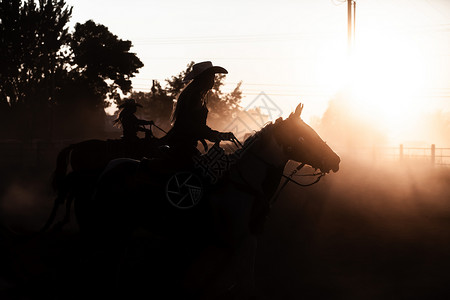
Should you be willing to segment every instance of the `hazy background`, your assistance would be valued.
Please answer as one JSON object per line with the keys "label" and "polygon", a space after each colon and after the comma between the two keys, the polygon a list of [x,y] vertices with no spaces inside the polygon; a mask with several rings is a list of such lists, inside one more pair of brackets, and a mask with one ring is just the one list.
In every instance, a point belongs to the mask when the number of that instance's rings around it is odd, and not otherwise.
{"label": "hazy background", "polygon": [[91,19],[105,25],[119,37],[133,41],[133,50],[145,65],[133,80],[134,90],[149,92],[153,79],[162,81],[183,69],[188,62],[209,60],[228,69],[225,87],[232,91],[238,81],[242,81],[243,107],[262,91],[278,104],[286,117],[301,100],[306,104],[304,115],[306,121],[322,117],[331,99],[348,84],[354,97],[345,108],[345,113],[365,119],[375,127],[382,129],[387,137],[387,143],[396,144],[413,141],[449,146],[449,140],[430,135],[435,129],[430,118],[448,131],[450,86],[450,2],[443,0],[356,0],[356,35],[353,62],[349,62],[347,56],[347,5],[340,0],[296,1],[159,1],[78,1],[67,1],[74,6],[71,24]]}
{"label": "hazy background", "polygon": [[[256,265],[256,277],[259,293],[267,299],[400,299],[447,299],[450,295],[448,269],[450,265],[450,172],[448,168],[434,168],[420,164],[355,162],[351,157],[343,156],[340,172],[326,176],[316,185],[304,189],[289,183],[271,210],[263,233],[258,236],[258,247]],[[53,198],[47,188],[47,179],[43,176],[30,178],[22,177],[3,191],[0,206],[2,224],[10,228],[2,228],[0,270],[0,294],[3,299],[43,299],[57,295],[67,298],[76,287],[76,281],[86,275],[77,266],[80,254],[78,230],[73,218],[63,231],[28,240],[19,236],[24,233],[34,231],[41,227],[49,214]],[[146,261],[145,247],[129,257],[130,261]],[[145,290],[145,273],[131,273],[144,285],[140,288]],[[290,164],[286,168],[286,173],[296,165]],[[18,237],[10,234],[12,230],[20,233]],[[62,211],[57,218],[62,219]],[[147,291],[149,297],[153,294]]]}
{"label": "hazy background", "polygon": [[[241,92],[232,99],[241,101],[239,111],[225,110],[231,122],[219,122],[222,116],[212,110],[208,124],[215,129],[257,130],[266,122],[281,116],[286,117],[301,100],[305,105],[303,117],[342,158],[340,172],[326,176],[316,185],[306,188],[288,185],[273,208],[259,241],[256,269],[257,286],[266,299],[449,299],[450,293],[448,286],[450,261],[450,84],[450,2],[443,0],[358,0],[356,14],[356,47],[351,61],[347,56],[346,5],[337,0],[299,1],[100,1],[71,0],[66,2],[74,6],[69,31],[73,31],[73,26],[91,19],[105,26],[120,38],[133,42],[131,50],[145,65],[132,80],[134,96],[142,93],[138,101],[153,101],[152,81],[157,80],[164,88],[169,86],[166,80],[183,72],[191,61],[211,60],[229,71],[220,90],[227,96],[242,80]],[[31,240],[12,234],[36,231],[47,219],[55,196],[49,187],[57,153],[66,145],[90,138],[120,138],[120,129],[110,127],[114,116],[102,120],[103,132],[96,129],[96,115],[81,116],[58,120],[57,136],[28,138],[12,134],[1,140],[0,189],[0,299],[47,299],[74,289],[72,281],[83,273],[72,272],[78,257],[78,229],[74,219],[63,232]],[[140,118],[153,118],[150,106],[137,111]],[[174,94],[168,93],[165,110],[169,115]],[[10,123],[2,123],[2,132],[11,133]],[[18,123],[32,124],[25,114],[20,117]],[[435,147],[434,164],[432,153],[432,143]],[[286,174],[295,166],[288,164]],[[114,113],[114,106],[106,110]]]}

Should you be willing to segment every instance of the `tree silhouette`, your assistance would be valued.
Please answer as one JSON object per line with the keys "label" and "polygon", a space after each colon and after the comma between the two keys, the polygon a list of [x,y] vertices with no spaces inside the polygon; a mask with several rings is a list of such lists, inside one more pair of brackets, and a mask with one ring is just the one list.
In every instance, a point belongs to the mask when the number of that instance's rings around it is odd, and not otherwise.
{"label": "tree silhouette", "polygon": [[9,125],[7,132],[11,132],[14,128],[33,136],[40,126],[44,126],[48,119],[48,106],[54,100],[55,82],[55,75],[64,65],[65,61],[64,54],[61,50],[66,43],[69,36],[66,26],[71,14],[71,8],[67,7],[64,1],[48,0],[40,0],[38,4],[31,0],[24,2],[16,0],[7,0],[0,3],[0,54],[1,58],[0,69],[0,109],[2,122]]}
{"label": "tree silhouette", "polygon": [[166,90],[168,95],[174,98],[175,98],[180,94],[182,90],[186,85],[187,84],[183,81],[187,74],[192,71],[192,66],[193,68],[194,63],[192,60],[186,67],[186,69],[182,71],[178,74],[173,76],[171,76],[171,78],[165,80],[167,84],[167,86]]}
{"label": "tree silhouette", "polygon": [[1,107],[5,107],[6,102],[12,109],[16,106],[27,106],[36,109],[47,105],[47,101],[53,97],[54,78],[57,68],[62,68],[64,61],[63,55],[60,51],[62,47],[67,41],[69,36],[66,26],[71,14],[71,9],[66,6],[64,1],[40,0],[38,5],[33,1],[27,1],[22,6],[22,1],[14,0],[1,1],[0,17],[2,21],[0,25],[0,53],[2,60],[0,67],[0,78],[1,90],[0,99]]}
{"label": "tree silhouette", "polygon": [[242,82],[239,82],[233,91],[229,93],[223,93],[221,90],[224,84],[223,81],[226,75],[222,74],[217,74],[215,83],[212,89],[208,95],[208,107],[210,111],[209,118],[209,122],[214,124],[216,128],[222,128],[226,126],[231,120],[233,115],[239,111],[240,107],[240,102],[242,98],[242,93],[240,89]]}
{"label": "tree silhouette", "polygon": [[[129,52],[132,45],[131,41],[125,41],[120,39],[109,31],[107,27],[90,20],[83,24],[77,23],[75,26],[75,31],[72,36],[70,43],[73,55],[72,63],[74,68],[71,72],[75,79],[87,80],[90,84],[95,95],[101,95],[103,98],[107,96],[114,97],[119,89],[124,93],[128,93],[131,88],[131,77],[144,65],[135,54]],[[108,85],[107,81],[112,81]]]}
{"label": "tree silhouette", "polygon": [[[141,113],[146,119],[153,120],[162,127],[166,129],[170,128],[170,119],[173,108],[174,102],[186,84],[183,80],[192,69],[194,62],[190,62],[183,71],[165,80],[166,83],[164,89],[158,81],[154,80],[150,93],[140,92],[132,92],[130,97],[134,98],[139,103],[143,106]],[[222,88],[224,84],[225,75],[221,74],[217,74],[215,83],[212,89],[208,95],[208,107],[210,111],[208,118],[208,122],[213,124],[214,128],[222,129],[231,121],[233,114],[239,111],[240,107],[240,102],[242,98],[242,93],[240,89],[242,83],[238,83],[234,90],[229,93],[223,93]]]}
{"label": "tree silhouette", "polygon": [[[0,4],[0,117],[1,136],[16,136],[18,132],[26,133],[29,138],[51,134],[53,128],[63,129],[68,126],[76,127],[90,119],[96,120],[97,124],[91,124],[87,127],[95,128],[103,124],[105,101],[108,96],[115,96],[119,89],[126,94],[131,88],[131,78],[143,64],[134,53],[130,53],[131,42],[122,40],[110,32],[105,26],[89,21],[83,24],[76,24],[73,34],[68,32],[68,23],[73,9],[67,6],[64,0],[41,0],[37,1],[3,0]],[[3,128],[15,128],[16,132]],[[63,122],[56,127],[53,123]]]}
{"label": "tree silhouette", "polygon": [[[137,102],[143,106],[143,107],[138,110],[138,114],[139,114],[145,119],[149,120],[153,120],[158,126],[163,128],[167,130],[170,126],[170,118],[172,110],[173,104],[173,99],[168,93],[166,89],[162,88],[160,83],[156,80],[154,80],[150,93],[140,92],[132,92],[130,97],[134,98]],[[158,131],[153,133],[158,136],[161,136],[162,132]],[[122,103],[119,100],[118,104]]]}

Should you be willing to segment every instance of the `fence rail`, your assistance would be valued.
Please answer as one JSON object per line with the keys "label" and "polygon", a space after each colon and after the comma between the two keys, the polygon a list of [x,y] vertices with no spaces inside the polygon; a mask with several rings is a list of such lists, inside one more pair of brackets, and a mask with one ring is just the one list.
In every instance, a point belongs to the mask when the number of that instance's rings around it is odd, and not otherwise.
{"label": "fence rail", "polygon": [[[0,140],[0,167],[34,167],[53,166],[56,160],[56,156],[62,148],[68,145],[80,141],[70,140],[53,140],[55,141],[41,140],[24,141],[16,140]],[[411,161],[415,162],[418,161],[433,165],[450,167],[450,148],[437,148],[434,144],[429,147],[405,147],[402,144],[397,147],[354,147],[350,149],[337,149],[339,153],[347,153],[356,158],[369,159],[376,161],[388,160],[389,161]]]}
{"label": "fence rail", "polygon": [[434,143],[428,147],[405,147],[402,143],[397,147],[381,147],[377,146],[371,147],[355,147],[350,150],[348,149],[342,149],[344,153],[348,153],[358,158],[371,159],[375,161],[385,160],[403,162],[418,162],[416,161],[438,166],[446,166],[450,167],[450,148],[437,148]]}
{"label": "fence rail", "polygon": [[0,140],[0,166],[4,168],[14,167],[13,168],[27,167],[37,168],[49,166],[53,166],[55,164],[57,153],[66,146],[77,141],[73,140],[56,140],[52,141],[46,140],[35,139],[27,141],[17,140]]}

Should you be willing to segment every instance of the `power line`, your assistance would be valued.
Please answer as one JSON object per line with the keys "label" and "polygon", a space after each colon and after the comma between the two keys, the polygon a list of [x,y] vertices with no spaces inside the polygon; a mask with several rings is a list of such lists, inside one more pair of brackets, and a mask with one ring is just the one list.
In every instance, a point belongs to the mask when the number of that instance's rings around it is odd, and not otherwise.
{"label": "power line", "polygon": [[347,2],[347,0],[331,0],[331,1],[334,5],[339,6]]}
{"label": "power line", "polygon": [[[244,86],[250,85],[251,86],[268,86],[287,87],[307,88],[314,88],[321,87],[320,85],[316,85],[310,84],[312,85],[298,84],[283,84],[263,83],[248,83],[243,81],[242,84]],[[234,86],[238,84],[240,82],[224,82],[224,85],[232,85]],[[144,80],[151,81],[154,79],[146,78],[139,78],[139,80]]]}
{"label": "power line", "polygon": [[340,32],[336,31],[330,31],[328,32],[302,33],[286,33],[251,35],[234,35],[212,36],[200,36],[182,37],[156,38],[148,39],[147,37],[144,39],[134,39],[132,44],[178,44],[201,43],[233,42],[265,42],[291,40],[312,39],[323,38],[323,36],[333,36]]}
{"label": "power line", "polygon": [[[244,87],[249,86],[257,86],[270,87],[268,88],[275,87],[281,87],[301,89],[301,90],[308,89],[323,89],[323,85],[313,84],[308,85],[302,84],[284,84],[262,83],[248,83],[243,81],[241,88],[243,87],[247,90],[256,90],[254,89],[249,89]],[[434,92],[439,92],[450,93],[450,87],[429,87],[427,88],[422,88],[422,90],[429,92],[427,93]],[[236,86],[239,82],[224,82],[223,86],[232,88]],[[140,83],[136,83],[132,86],[151,86],[151,84]],[[141,78],[138,80],[147,81],[152,81],[152,79],[146,78]]]}
{"label": "power line", "polygon": [[[258,60],[267,61],[269,60],[276,61],[280,60],[285,61],[311,60],[311,57],[305,56],[301,56],[297,57],[208,57],[209,59],[214,60],[230,60],[234,61],[239,60]],[[184,60],[182,61],[190,60],[203,59],[203,57],[195,58],[197,57],[150,57],[140,56],[141,59],[150,60]]]}
{"label": "power line", "polygon": [[[334,94],[334,92],[324,93],[326,92],[312,91],[293,91],[269,90],[265,89],[264,91],[267,95],[271,96],[292,97],[312,96],[329,97]],[[450,98],[450,92],[442,92],[438,94],[434,93],[420,93],[411,97],[416,98],[420,97],[427,98]],[[260,94],[262,90],[258,89],[247,89],[241,90],[242,96],[255,96]],[[134,91],[148,92],[152,89],[149,87],[143,88],[134,88]]]}
{"label": "power line", "polygon": [[[313,38],[327,36],[334,36],[337,34],[342,34],[342,31],[321,31],[323,32],[307,33],[304,32],[290,33],[262,34],[244,35],[227,35],[205,36],[186,36],[160,37],[150,38],[146,36],[142,38],[136,38],[132,39],[133,42],[146,43],[163,43],[167,42],[172,43],[196,42],[213,41],[211,42],[220,41],[230,41],[253,40],[258,40],[258,39],[266,41],[272,39],[278,40],[281,39],[290,39]],[[450,23],[441,23],[427,26],[414,27],[406,30],[397,30],[390,28],[388,29],[397,32],[413,31],[419,32],[425,30],[441,29],[444,27],[450,27]],[[354,0],[349,1],[356,2]]]}

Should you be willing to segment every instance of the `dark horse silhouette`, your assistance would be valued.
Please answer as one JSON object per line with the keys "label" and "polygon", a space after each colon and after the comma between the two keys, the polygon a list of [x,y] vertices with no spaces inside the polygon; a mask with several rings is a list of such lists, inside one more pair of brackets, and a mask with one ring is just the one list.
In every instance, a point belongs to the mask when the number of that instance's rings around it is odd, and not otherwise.
{"label": "dark horse silhouette", "polygon": [[[95,139],[84,141],[70,145],[61,150],[56,159],[56,167],[53,173],[52,180],[52,186],[57,194],[50,216],[41,230],[43,232],[50,228],[55,219],[57,212],[59,206],[66,202],[66,213],[64,219],[56,227],[60,228],[69,221],[70,209],[73,199],[70,193],[74,189],[74,185],[78,184],[77,190],[87,192],[109,162],[113,159],[124,157],[136,159],[141,159],[144,157],[153,157],[160,153],[158,147],[160,144],[160,140],[154,137],[150,128],[145,133],[145,138],[131,141],[121,139],[113,140],[101,140]],[[80,186],[84,186],[83,190]]]}
{"label": "dark horse silhouette", "polygon": [[121,139],[113,140],[102,140],[94,139],[85,141],[70,145],[61,150],[57,157],[56,163],[56,167],[53,174],[52,183],[53,188],[57,190],[62,183],[67,173],[69,167],[74,171],[95,171],[103,169],[112,159],[123,157],[138,159],[153,153],[158,140],[152,136],[150,129],[146,133],[145,138],[134,141],[129,141]]}
{"label": "dark horse silhouette", "polygon": [[[148,291],[165,293],[168,298],[189,295],[196,299],[220,299],[224,298],[245,299],[254,293],[253,266],[256,247],[256,225],[268,212],[268,208],[283,176],[284,167],[289,160],[305,163],[326,173],[339,170],[340,157],[299,116],[304,105],[300,105],[286,120],[279,119],[267,125],[245,141],[243,148],[232,155],[235,159],[215,184],[209,184],[201,169],[178,169],[169,163],[165,165],[159,160],[151,160],[143,166],[142,162],[130,159],[118,159],[110,162],[95,186],[95,194],[75,199],[76,217],[88,249],[97,255],[85,264],[91,266],[93,261],[98,262],[99,257],[115,261],[109,268],[88,269],[99,290],[115,290],[112,286],[122,283],[134,273],[126,271],[128,265],[126,251],[138,232],[144,232],[151,245],[148,249],[148,268],[137,277],[146,279],[144,286]],[[104,287],[98,284],[98,278],[103,278]],[[178,197],[174,202],[171,196]],[[170,190],[171,183],[175,188]]]}

